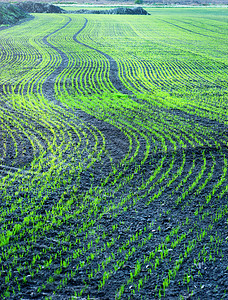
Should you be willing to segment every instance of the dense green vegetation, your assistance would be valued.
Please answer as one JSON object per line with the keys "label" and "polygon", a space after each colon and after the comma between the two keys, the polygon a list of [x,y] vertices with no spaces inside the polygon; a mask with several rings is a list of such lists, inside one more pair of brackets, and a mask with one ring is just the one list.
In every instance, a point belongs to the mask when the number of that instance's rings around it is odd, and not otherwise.
{"label": "dense green vegetation", "polygon": [[2,202],[0,210],[1,235],[0,274],[0,292],[2,298],[17,299],[36,296],[42,299],[51,299],[55,296],[94,299],[152,299],[156,298],[181,299],[188,297],[223,299],[227,297],[227,218],[228,181],[227,170],[228,149],[227,46],[227,11],[223,9],[150,9],[150,16],[82,15],[57,15],[34,14],[34,20],[0,32],[0,144],[0,191]]}
{"label": "dense green vegetation", "polygon": [[28,15],[19,8],[14,5],[10,4],[0,3],[0,25],[4,24],[5,25],[14,24],[20,20],[26,17],[28,17]]}

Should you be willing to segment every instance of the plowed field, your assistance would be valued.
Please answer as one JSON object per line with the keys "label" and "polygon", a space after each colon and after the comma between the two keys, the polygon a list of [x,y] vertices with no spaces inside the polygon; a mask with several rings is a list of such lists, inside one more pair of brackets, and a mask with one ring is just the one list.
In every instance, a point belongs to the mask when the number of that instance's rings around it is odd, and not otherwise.
{"label": "plowed field", "polygon": [[126,299],[227,299],[228,279],[228,170],[228,14],[225,8],[149,9],[151,15],[141,16],[55,14],[34,14],[34,19],[0,31],[0,224],[0,294],[2,299],[99,299],[103,300]]}

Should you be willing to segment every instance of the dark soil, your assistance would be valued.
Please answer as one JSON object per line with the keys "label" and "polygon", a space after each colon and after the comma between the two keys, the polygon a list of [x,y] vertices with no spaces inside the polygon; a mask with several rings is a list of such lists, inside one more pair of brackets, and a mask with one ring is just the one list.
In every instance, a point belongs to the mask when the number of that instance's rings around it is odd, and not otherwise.
{"label": "dark soil", "polygon": [[[116,205],[131,192],[133,196],[126,204],[127,209],[111,210],[99,218],[91,215],[95,223],[88,224],[87,239],[84,232],[74,234],[74,230],[82,227],[83,221],[87,221],[87,211],[75,218],[52,227],[50,231],[40,232],[36,241],[31,242],[30,248],[27,252],[26,243],[31,237],[28,229],[34,228],[32,223],[28,223],[26,235],[10,241],[10,246],[19,244],[17,264],[11,268],[12,280],[8,285],[16,290],[17,286],[16,277],[22,289],[9,299],[44,299],[48,297],[55,299],[70,299],[74,292],[87,286],[80,299],[85,299],[89,295],[91,299],[114,300],[117,287],[130,276],[130,272],[134,272],[137,260],[142,260],[161,244],[174,228],[179,228],[178,235],[186,233],[186,237],[161,262],[155,271],[149,264],[143,264],[140,276],[150,274],[149,279],[139,291],[135,288],[136,293],[132,294],[133,284],[126,285],[121,299],[157,299],[159,289],[163,280],[192,240],[196,239],[196,245],[184,259],[179,271],[166,290],[165,299],[187,299],[227,299],[228,280],[227,214],[217,220],[213,220],[216,214],[227,205],[228,195],[224,194],[220,199],[218,195],[228,183],[227,176],[207,205],[204,198],[223,175],[224,157],[228,158],[228,149],[223,140],[227,141],[228,125],[179,110],[167,110],[151,106],[151,114],[147,119],[159,123],[164,119],[164,132],[169,132],[175,141],[175,130],[171,130],[174,121],[182,124],[184,128],[191,125],[188,133],[181,128],[175,127],[190,139],[192,131],[199,140],[215,140],[223,146],[216,148],[215,144],[193,147],[189,142],[185,150],[179,146],[175,152],[168,135],[164,135],[167,151],[166,153],[159,146],[160,140],[153,141],[149,130],[145,133],[149,140],[151,149],[158,145],[157,153],[151,152],[142,166],[141,163],[145,155],[147,141],[142,134],[142,129],[131,117],[136,112],[130,111],[115,118],[115,126],[95,115],[93,116],[84,111],[71,109],[59,113],[58,106],[52,110],[52,118],[58,117],[65,122],[61,128],[55,128],[56,132],[61,130],[66,134],[70,132],[77,143],[77,136],[67,124],[86,124],[91,128],[97,128],[105,137],[107,153],[103,153],[100,161],[96,161],[94,165],[80,174],[80,182],[78,182],[78,173],[72,174],[71,189],[76,184],[80,185],[71,211],[76,210],[91,185],[100,186],[113,168],[107,155],[110,155],[119,172],[123,172],[116,184],[112,185],[113,175],[104,186],[104,193],[98,208],[98,215],[111,201]],[[12,166],[12,161],[15,155],[14,142],[10,137],[7,141],[7,153],[0,171],[7,172],[7,167],[13,169],[30,163],[34,156],[40,154],[35,152],[28,137],[11,121],[0,125],[9,125],[15,133],[16,142],[19,146],[19,156]],[[2,101],[0,105],[17,119],[22,119],[27,126],[24,131],[39,132],[53,140],[53,132],[22,110],[20,113]],[[44,82],[42,89],[49,100],[55,101],[53,84],[57,75],[67,67],[68,62],[66,54],[46,41],[50,35],[43,38],[44,43],[61,55],[62,63]],[[51,276],[60,264],[59,257],[48,267],[43,266],[44,261],[62,250],[62,259],[66,259],[78,250],[82,251],[80,256],[72,260],[56,277],[56,281],[48,285],[40,293],[36,291]],[[137,188],[149,179],[163,159],[162,173],[168,172],[172,161],[173,167],[167,178],[156,185],[153,184],[162,176],[161,172],[149,184],[147,188],[153,187],[152,194],[163,188],[162,195],[148,204],[150,193],[145,198],[144,191]],[[49,193],[43,205],[36,214],[45,217],[47,212],[51,211],[65,190],[64,202],[70,199],[70,188],[62,185],[59,189]],[[86,19],[83,28],[74,35],[74,41],[103,55],[110,62],[110,79],[114,86],[122,93],[128,92],[117,76],[117,64],[110,56],[78,41],[77,36],[87,25]],[[135,153],[138,143],[141,143],[134,161],[126,169],[119,163],[129,151],[129,138],[118,128],[125,121],[132,126],[132,149],[130,155]],[[116,255],[105,269],[113,272],[103,289],[99,290],[98,285],[103,276],[102,269],[90,280],[87,275],[99,266],[112,252]],[[151,233],[154,237],[139,249],[139,240],[133,241],[129,247],[120,254],[118,250],[128,239],[142,230],[141,241]],[[183,190],[192,185],[204,164],[204,156],[206,160],[206,169],[198,183],[181,203],[177,204],[176,200]],[[13,257],[9,257],[7,262],[1,261],[0,294],[6,290],[5,267],[13,262]],[[25,280],[18,272],[18,265],[25,266],[27,263],[40,270],[32,279],[28,269],[23,273]],[[25,205],[37,197],[37,190],[22,191],[19,196],[27,200],[20,205]],[[23,217],[19,208],[15,213],[7,212],[6,222],[16,221],[20,223]],[[124,257],[134,246],[135,251],[124,265],[115,271],[113,265]],[[71,271],[76,271],[74,266],[86,260],[91,253],[96,253],[96,258],[77,270],[76,275],[70,278]],[[186,159],[182,173],[170,186],[166,184],[181,166],[184,154]],[[15,195],[21,179],[14,186],[7,189],[8,195],[12,195],[11,203],[18,201]],[[134,174],[133,179],[115,192],[112,190],[130,174]],[[88,243],[105,233],[104,237],[88,251],[84,251]],[[205,187],[200,192],[196,189],[205,182],[214,163],[215,167],[211,178]],[[182,185],[182,179],[186,177],[191,169],[194,160],[196,165],[186,183]],[[67,285],[57,290],[58,282],[68,277]],[[104,245],[111,242],[113,238],[116,242],[104,251],[100,251]],[[4,134],[1,130],[0,149],[3,149]],[[201,240],[197,239],[204,229],[208,234]],[[60,231],[64,233],[64,237],[69,236],[69,241],[59,238]],[[37,135],[44,148],[48,148],[44,139]],[[197,216],[194,212],[204,203],[203,209]],[[40,255],[40,260],[32,264],[34,255]],[[192,277],[189,283],[183,280],[187,274]],[[174,234],[171,238],[170,244],[178,238]],[[57,135],[57,144],[61,143],[61,137]],[[91,134],[89,142],[96,143]],[[201,218],[204,212],[208,212],[205,218]],[[71,23],[70,19],[61,29]],[[63,159],[70,153],[64,152]],[[7,246],[3,246],[2,251],[7,250]],[[90,131],[83,128],[89,136]],[[180,189],[176,191],[177,185],[181,185]],[[99,135],[99,144],[103,140]],[[115,230],[111,229],[113,225],[117,226]],[[3,196],[2,205],[6,204]],[[135,170],[140,166],[140,172]],[[82,243],[77,243],[78,237]],[[20,150],[24,149],[24,156]],[[136,283],[140,277],[135,278]],[[210,229],[209,224],[214,224]]]}
{"label": "dark soil", "polygon": [[[173,155],[171,151],[166,154],[161,153],[151,157],[143,164],[142,173],[137,173],[128,188],[133,189],[139,199],[134,206],[131,201],[127,204],[128,208],[127,212],[121,211],[116,216],[112,213],[105,215],[91,227],[89,231],[95,231],[95,236],[88,239],[79,245],[74,243],[74,236],[70,233],[71,228],[81,225],[85,216],[81,215],[79,219],[66,222],[48,232],[33,244],[33,250],[19,260],[21,264],[30,263],[34,254],[40,254],[44,262],[50,255],[62,250],[63,244],[68,250],[63,252],[62,259],[65,259],[76,250],[85,247],[89,241],[105,231],[108,236],[95,246],[99,250],[104,243],[120,237],[113,246],[102,253],[89,265],[85,268],[80,268],[76,276],[70,279],[67,285],[54,296],[53,292],[57,286],[53,283],[40,293],[36,292],[38,287],[54,273],[55,265],[48,269],[41,270],[32,280],[27,273],[28,280],[25,284],[21,278],[21,292],[10,299],[43,299],[52,295],[52,299],[70,299],[72,294],[83,287],[86,281],[88,285],[87,292],[83,293],[84,298],[88,295],[101,300],[105,299],[114,300],[116,288],[128,277],[130,272],[134,270],[136,261],[149,254],[175,227],[180,227],[179,234],[187,233],[187,241],[194,239],[203,230],[207,228],[211,218],[215,215],[218,208],[227,205],[227,195],[218,201],[215,196],[212,202],[205,206],[202,213],[208,209],[209,215],[204,221],[200,221],[194,213],[201,203],[205,203],[205,196],[221,176],[222,172],[221,168],[224,155],[228,156],[228,151],[226,147],[220,150],[208,148],[189,149],[185,151],[187,162],[182,173],[182,177],[178,179],[170,186],[165,189],[162,197],[153,201],[148,207],[141,193],[136,191],[142,180],[146,180],[152,173],[156,164],[166,155],[162,171],[167,171]],[[228,227],[225,216],[217,222],[213,223],[213,227],[202,241],[197,243],[197,245],[184,261],[178,274],[166,291],[166,299],[178,299],[181,294],[185,299],[226,299],[225,292],[228,287],[228,273],[227,269],[228,261],[228,251],[226,239]],[[102,280],[102,273],[98,273],[94,280],[88,280],[88,272],[98,267],[102,260],[112,252],[117,253],[118,247],[124,244],[129,237],[146,228],[140,238],[141,240],[151,232],[153,233],[153,239],[147,243],[144,247],[137,249],[138,240],[130,246],[136,247],[136,251],[127,262],[127,264],[112,275],[102,290],[98,290],[99,281]],[[82,111],[71,111],[87,123],[97,127],[105,136],[108,151],[117,163],[128,152],[129,142],[121,131],[109,124],[89,115]],[[192,191],[190,197],[177,206],[174,201],[178,195],[172,192],[189,171],[194,157],[196,157],[197,167],[188,180],[188,186],[192,183],[203,164],[202,152],[205,152],[207,163],[207,171],[199,183],[199,186],[205,180],[213,162],[211,157],[212,153],[216,161],[216,166],[210,183],[199,195],[196,188]],[[88,191],[91,184],[98,185],[111,172],[111,166],[108,160],[104,155],[101,163],[97,162],[94,167],[82,173],[78,193],[78,197]],[[129,299],[154,299],[158,298],[155,288],[166,275],[170,267],[168,256],[150,276],[150,279],[142,289]],[[48,197],[44,204],[44,210],[38,213],[45,215],[46,211],[50,211],[65,189],[60,189]],[[86,260],[88,253],[74,260],[65,268],[59,276],[57,282],[65,278],[70,271],[81,261]],[[194,259],[198,257],[198,253],[206,246],[206,251],[212,251],[214,262],[208,260],[204,261],[203,257],[194,264]],[[101,203],[100,210],[110,201],[118,202],[128,190],[121,189],[113,198],[106,199]],[[59,245],[55,242],[58,235],[62,231],[70,237],[73,247],[69,250],[69,242],[63,242]],[[186,246],[183,240],[171,254],[172,262],[178,260],[179,254],[183,252]],[[175,152],[175,162],[171,172],[175,172],[181,163],[182,150]],[[142,159],[145,148],[141,139],[141,145],[137,159],[139,164]],[[125,289],[122,299],[127,299],[131,294],[132,284]],[[186,273],[190,274],[193,278],[188,285],[183,280]],[[124,174],[123,178],[134,171],[135,166],[131,165]],[[117,254],[113,264],[119,259],[124,259],[125,251],[121,254]],[[219,237],[221,242],[210,241],[210,236]],[[148,266],[144,265],[142,270],[143,274],[147,274]],[[22,248],[25,242],[23,238],[17,242]],[[205,120],[198,118],[198,124],[205,125]],[[112,225],[119,225],[117,230],[112,233]],[[0,284],[3,290],[5,285],[2,277]],[[12,268],[13,276],[17,276],[17,270]],[[186,215],[189,219],[189,223],[185,224]],[[181,119],[187,117],[179,112]],[[29,191],[31,198],[36,196]],[[42,253],[42,249],[46,249],[47,253]],[[77,235],[83,240],[84,235]],[[112,270],[111,263],[107,270]],[[217,122],[218,132],[221,128]],[[77,181],[77,173],[73,180]],[[32,228],[32,224],[28,224],[28,228]],[[107,185],[111,190],[110,181]],[[135,142],[133,148],[137,147]],[[90,177],[91,172],[94,176]]]}
{"label": "dark soil", "polygon": [[[46,79],[42,87],[42,89],[46,97],[50,100],[54,101],[56,100],[54,94],[55,94],[54,89],[54,84],[56,77],[60,74],[63,69],[67,67],[68,62],[68,58],[66,54],[62,51],[51,44],[47,41],[47,38],[56,32],[62,29],[68,25],[71,21],[71,18],[69,18],[69,21],[62,27],[56,31],[43,38],[43,42],[50,47],[56,51],[61,55],[61,63],[59,67],[48,77]],[[85,23],[81,29],[73,36],[74,41],[77,43],[95,51],[99,53],[107,59],[110,65],[109,77],[112,84],[118,91],[124,94],[131,94],[131,92],[127,89],[126,88],[121,81],[118,76],[118,69],[117,62],[111,57],[107,54],[101,51],[83,43],[78,40],[77,37],[85,28],[87,24],[88,21],[85,17]],[[50,82],[54,82],[51,86]]]}

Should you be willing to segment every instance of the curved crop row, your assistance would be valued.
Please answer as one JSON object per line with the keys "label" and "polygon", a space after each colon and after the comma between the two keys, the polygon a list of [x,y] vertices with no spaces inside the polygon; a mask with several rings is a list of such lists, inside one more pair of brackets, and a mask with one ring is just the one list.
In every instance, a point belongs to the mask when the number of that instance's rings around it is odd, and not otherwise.
{"label": "curved crop row", "polygon": [[[201,276],[209,276],[212,286],[216,286],[208,269],[219,263],[215,276],[227,273],[225,251],[226,246],[228,177],[227,172],[228,145],[227,124],[227,75],[226,58],[216,48],[225,41],[213,38],[222,34],[220,17],[210,23],[210,19],[200,21],[196,16],[180,21],[170,15],[159,13],[157,17],[145,16],[102,16],[87,15],[86,19],[77,15],[36,15],[34,20],[0,32],[1,45],[0,68],[0,88],[1,98],[0,121],[0,191],[2,202],[0,213],[0,243],[1,247],[0,264],[0,293],[2,298],[35,297],[50,299],[57,297],[80,298],[137,299],[185,297],[203,293]],[[220,283],[218,297],[226,297],[225,285]],[[207,269],[201,274],[201,264]]]}

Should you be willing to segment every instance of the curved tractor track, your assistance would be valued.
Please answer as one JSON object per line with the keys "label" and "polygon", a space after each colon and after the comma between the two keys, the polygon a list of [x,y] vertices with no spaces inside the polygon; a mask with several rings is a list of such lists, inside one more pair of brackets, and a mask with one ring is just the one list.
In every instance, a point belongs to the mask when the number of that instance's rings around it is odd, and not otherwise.
{"label": "curved tractor track", "polygon": [[[61,57],[61,61],[57,68],[47,77],[42,85],[42,91],[47,98],[51,100],[56,100],[54,96],[55,92],[54,84],[58,75],[68,67],[69,57],[62,51],[57,47],[48,42],[48,38],[53,35],[59,31],[64,29],[72,20],[70,17],[69,20],[65,25],[44,37],[43,40],[44,44],[50,47],[58,53]],[[77,43],[85,47],[95,51],[100,54],[108,61],[109,67],[109,79],[112,85],[118,92],[130,94],[131,92],[128,90],[126,88],[120,80],[118,73],[118,67],[116,61],[111,57],[103,52],[81,42],[76,38],[86,27],[89,20],[85,19],[85,23],[73,36],[73,40]],[[90,63],[92,64],[92,60]]]}
{"label": "curved tractor track", "polygon": [[[73,15],[36,15],[32,21],[0,32],[1,49],[0,56],[0,195],[2,201],[0,212],[0,294],[3,299],[100,299],[104,300],[131,299],[227,299],[227,238],[228,162],[227,65],[223,42],[218,38],[216,48],[214,37],[205,36],[204,32],[214,24],[210,18],[201,20],[190,10],[186,17],[200,30],[195,42],[190,23],[188,31],[172,25],[178,17],[163,13],[158,17],[126,16],[124,20],[118,16],[89,16],[85,18]],[[214,27],[213,35],[228,31],[220,15],[211,8],[210,12],[221,26]],[[193,42],[198,43],[197,52]]]}
{"label": "curved tractor track", "polygon": [[85,17],[85,23],[81,29],[73,36],[74,41],[79,44],[84,46],[99,53],[107,59],[109,63],[110,67],[109,75],[113,86],[120,92],[125,94],[125,93],[129,94],[132,93],[128,90],[126,88],[120,80],[119,77],[118,71],[118,67],[117,63],[112,57],[105,53],[101,51],[83,43],[78,40],[77,37],[82,31],[86,26],[88,22],[88,21]]}

